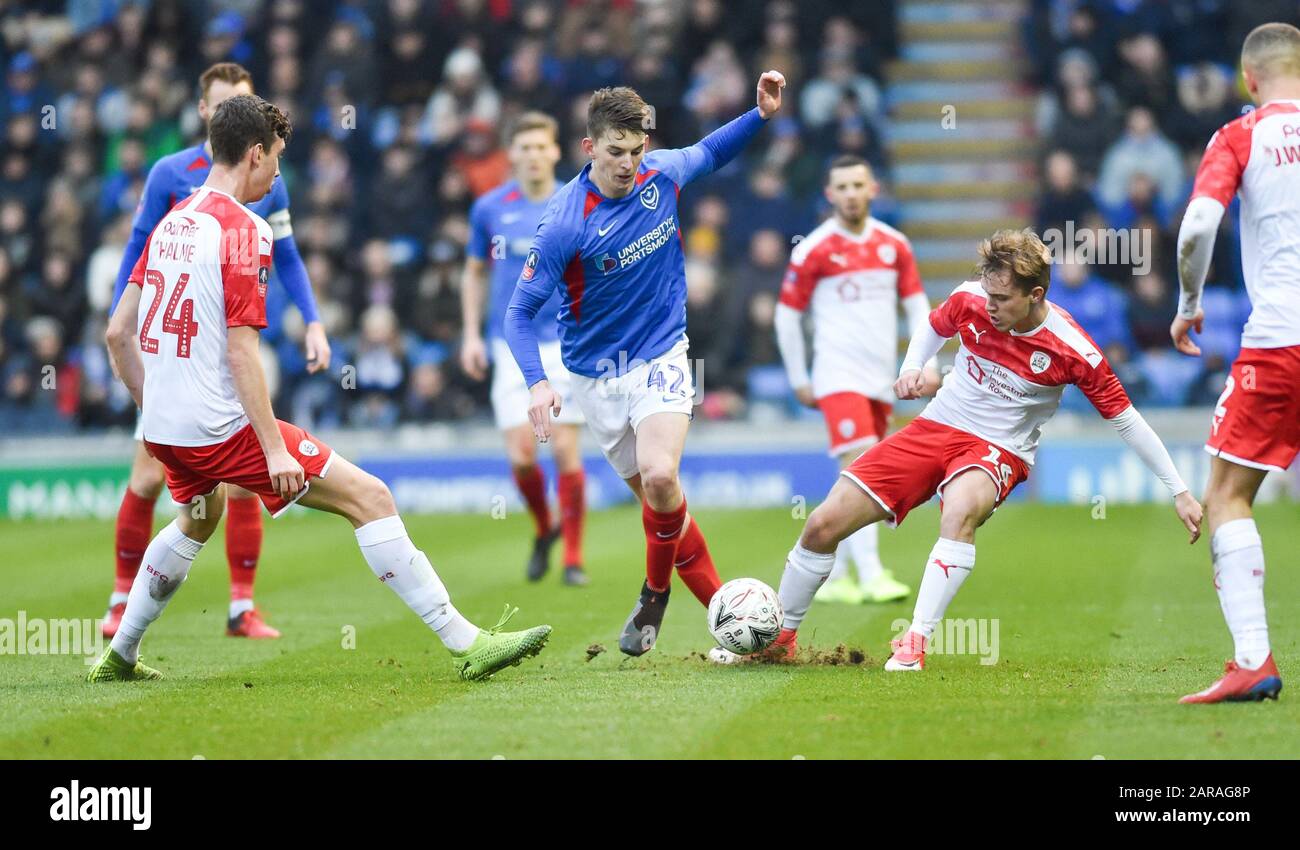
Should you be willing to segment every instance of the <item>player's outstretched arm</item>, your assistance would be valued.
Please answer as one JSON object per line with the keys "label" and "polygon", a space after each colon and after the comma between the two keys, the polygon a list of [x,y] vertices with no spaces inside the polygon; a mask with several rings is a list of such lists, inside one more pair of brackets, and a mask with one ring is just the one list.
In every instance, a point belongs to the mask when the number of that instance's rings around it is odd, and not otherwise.
{"label": "player's outstretched arm", "polygon": [[1192,495],[1177,470],[1164,444],[1135,407],[1131,405],[1109,420],[1121,437],[1143,462],[1164,484],[1174,498],[1176,513],[1190,535],[1189,543],[1195,543],[1199,537],[1203,512],[1202,507]]}
{"label": "player's outstretched arm", "polygon": [[287,450],[273,411],[258,351],[259,343],[259,330],[250,326],[235,326],[228,329],[227,356],[236,392],[267,460],[269,475],[276,493],[283,498],[291,499],[303,489],[305,478],[304,469]]}
{"label": "player's outstretched arm", "polygon": [[137,336],[136,324],[141,291],[140,286],[128,286],[119,299],[108,324],[105,337],[113,371],[124,383],[138,407],[142,408],[144,373]]}
{"label": "player's outstretched arm", "polygon": [[1178,274],[1181,292],[1178,312],[1170,327],[1171,337],[1178,351],[1191,356],[1199,356],[1201,351],[1190,336],[1190,330],[1201,331],[1204,315],[1200,305],[1200,299],[1210,263],[1218,227],[1225,211],[1225,206],[1213,197],[1201,196],[1193,199],[1189,204],[1180,226],[1178,241]]}
{"label": "player's outstretched arm", "polygon": [[653,151],[656,168],[666,173],[679,188],[722,167],[732,160],[765,125],[766,120],[778,111],[781,105],[781,91],[785,84],[784,76],[780,72],[771,70],[761,74],[758,85],[757,106],[715,130],[696,144],[685,148]]}

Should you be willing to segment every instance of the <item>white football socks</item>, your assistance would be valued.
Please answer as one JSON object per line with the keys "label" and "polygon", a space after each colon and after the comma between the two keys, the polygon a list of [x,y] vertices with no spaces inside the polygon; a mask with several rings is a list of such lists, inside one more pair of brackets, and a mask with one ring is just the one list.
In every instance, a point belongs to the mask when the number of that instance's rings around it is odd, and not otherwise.
{"label": "white football socks", "polygon": [[121,623],[111,642],[111,648],[129,663],[134,664],[138,659],[140,642],[148,626],[158,618],[175,592],[186,579],[192,563],[204,544],[189,538],[180,531],[177,521],[173,520],[157,534],[146,549],[130,591]]}
{"label": "white football socks", "polygon": [[840,547],[847,546],[855,566],[860,584],[865,586],[884,570],[878,552],[878,525],[873,523],[863,527],[844,540]]}
{"label": "white football socks", "polygon": [[1241,667],[1253,670],[1261,666],[1270,654],[1263,589],[1265,569],[1262,541],[1252,517],[1227,521],[1215,531],[1211,543],[1216,588],[1224,618],[1234,640],[1236,663]]}
{"label": "white football socks", "polygon": [[479,629],[463,617],[451,603],[448,593],[426,557],[411,541],[400,517],[393,515],[366,524],[356,529],[355,534],[362,553],[373,572],[405,602],[422,620],[434,630],[447,648],[455,653],[469,648],[477,637]]}
{"label": "white football socks", "polygon": [[975,545],[941,537],[937,541],[929,556],[918,593],[910,630],[919,633],[929,640],[961,585],[971,573],[975,564]]}
{"label": "white football socks", "polygon": [[789,554],[780,584],[779,597],[784,612],[783,629],[797,629],[806,615],[815,594],[831,572],[835,559],[832,553],[822,554],[811,552],[797,542]]}

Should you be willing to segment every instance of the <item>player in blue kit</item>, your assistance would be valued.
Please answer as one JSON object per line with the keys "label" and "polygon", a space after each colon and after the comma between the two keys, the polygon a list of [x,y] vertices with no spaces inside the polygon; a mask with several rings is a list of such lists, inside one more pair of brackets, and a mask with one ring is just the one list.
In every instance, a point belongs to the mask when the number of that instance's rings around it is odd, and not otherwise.
{"label": "player in blue kit", "polygon": [[[137,445],[128,484],[117,518],[115,534],[116,577],[103,627],[104,636],[111,638],[119,626],[132,583],[152,534],[154,507],[164,485],[164,466],[146,452],[137,422]],[[260,500],[245,489],[229,485],[226,523],[226,552],[232,582],[227,635],[256,638],[278,638],[280,633],[265,623],[253,603],[253,587],[263,534]],[[116,281],[110,315],[127,287],[128,277],[144,247],[149,234],[175,203],[188,197],[207,179],[213,161],[209,141],[160,159],[150,169]],[[271,224],[274,241],[274,270],[306,322],[305,351],[309,374],[328,368],[332,352],[319,317],[310,283],[292,234],[287,191],[281,178],[277,175],[268,195],[248,207]],[[197,108],[204,125],[220,103],[233,95],[253,93],[251,74],[238,64],[226,62],[212,65],[200,77],[201,96]]]}
{"label": "player in blue kit", "polygon": [[558,288],[560,293],[559,334],[563,363],[572,375],[572,393],[608,460],[642,502],[647,549],[645,584],[620,637],[620,651],[637,657],[653,648],[660,630],[674,570],[705,606],[721,583],[698,525],[689,518],[678,472],[695,393],[686,335],[686,284],[677,197],[682,187],[730,162],[780,107],[784,76],[768,70],[757,81],[757,106],[688,148],[646,152],[649,108],[635,91],[626,87],[600,89],[591,97],[583,149],[592,161],[548,202],[506,314],[505,337],[530,389],[529,417],[538,441],[547,442],[552,432],[551,416],[562,413],[562,395],[550,384],[532,321]]}
{"label": "player in blue kit", "polygon": [[[564,584],[584,586],[588,579],[582,567],[582,530],[585,511],[585,478],[579,444],[582,416],[575,406],[567,407],[557,418],[553,447],[558,475],[560,522],[553,524],[546,491],[546,482],[528,417],[529,389],[503,338],[504,317],[546,203],[561,186],[555,179],[555,167],[561,156],[556,120],[540,112],[526,112],[515,118],[507,134],[513,179],[478,198],[470,210],[471,231],[461,288],[464,337],[461,352],[461,366],[474,380],[485,380],[489,358],[492,364],[491,402],[497,427],[504,433],[509,463],[517,486],[535,522],[535,538],[526,572],[528,580],[539,581],[549,567],[549,551],[560,536],[564,537]],[[533,325],[549,379],[561,394],[568,394],[570,377],[562,362],[556,324],[561,298],[555,292],[539,311]],[[487,344],[483,335],[485,278],[490,265],[491,284],[487,294]]]}

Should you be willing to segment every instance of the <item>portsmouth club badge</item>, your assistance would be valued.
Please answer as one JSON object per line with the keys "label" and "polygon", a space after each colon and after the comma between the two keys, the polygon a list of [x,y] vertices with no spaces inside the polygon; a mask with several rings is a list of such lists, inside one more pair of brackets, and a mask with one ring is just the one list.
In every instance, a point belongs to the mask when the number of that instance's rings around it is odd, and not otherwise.
{"label": "portsmouth club badge", "polygon": [[538,251],[534,249],[529,251],[521,275],[522,279],[527,281],[532,280],[539,260]]}
{"label": "portsmouth club badge", "polygon": [[640,201],[643,206],[652,211],[656,209],[659,201],[659,190],[656,183],[650,182],[639,196]]}

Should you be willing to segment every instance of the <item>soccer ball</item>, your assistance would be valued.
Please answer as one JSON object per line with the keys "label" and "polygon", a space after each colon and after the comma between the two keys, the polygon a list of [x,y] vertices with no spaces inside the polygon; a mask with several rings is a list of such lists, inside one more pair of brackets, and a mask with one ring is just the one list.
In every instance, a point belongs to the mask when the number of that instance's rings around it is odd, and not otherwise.
{"label": "soccer ball", "polygon": [[777,595],[767,584],[752,578],[741,578],[728,581],[713,596],[708,607],[708,629],[720,646],[735,653],[743,655],[760,651],[768,647],[778,637],[783,619],[783,611]]}

